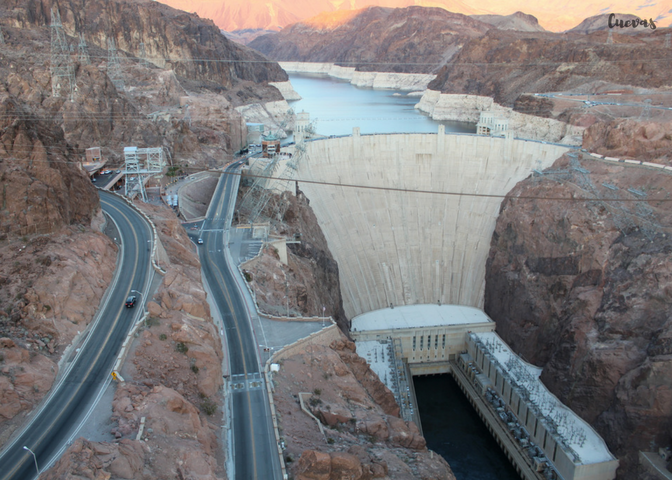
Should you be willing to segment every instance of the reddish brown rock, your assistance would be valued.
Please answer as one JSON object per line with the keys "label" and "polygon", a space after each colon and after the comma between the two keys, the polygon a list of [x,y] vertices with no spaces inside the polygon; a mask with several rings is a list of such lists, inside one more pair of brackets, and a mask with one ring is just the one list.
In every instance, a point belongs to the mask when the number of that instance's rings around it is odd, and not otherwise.
{"label": "reddish brown rock", "polygon": [[672,122],[637,121],[630,119],[617,119],[610,122],[603,122],[592,125],[584,133],[583,147],[592,152],[612,157],[642,160],[647,160],[672,166]]}
{"label": "reddish brown rock", "polygon": [[[486,273],[485,311],[497,322],[497,330],[513,349],[527,360],[544,368],[541,378],[553,393],[597,429],[621,463],[618,478],[633,478],[638,450],[647,450],[652,445],[669,446],[672,421],[672,329],[672,239],[668,232],[672,222],[672,212],[667,202],[656,202],[667,197],[672,188],[672,177],[644,167],[622,165],[591,160],[587,157],[580,163],[590,174],[583,174],[573,169],[567,158],[561,159],[551,168],[556,173],[528,179],[520,183],[503,203],[493,238]],[[646,192],[646,202],[547,201],[543,198],[601,198],[633,200],[637,197],[627,189]]]}
{"label": "reddish brown rock", "polygon": [[[410,478],[454,480],[453,475],[445,460],[425,449],[425,441],[414,424],[407,424],[402,419],[386,414],[382,406],[374,401],[367,388],[360,382],[349,365],[361,366],[353,357],[352,343],[343,338],[328,347],[314,343],[305,347],[303,351],[283,358],[279,361],[280,371],[274,374],[274,401],[285,444],[285,457],[290,473],[299,478],[336,480],[342,478],[352,478],[364,480],[375,478],[406,479]],[[313,392],[310,396],[303,395],[304,402],[314,415],[322,422],[324,434],[319,429],[314,418],[305,413],[297,400],[300,392]],[[350,364],[343,361],[344,352]],[[373,378],[366,381],[373,383]]]}
{"label": "reddish brown rock", "polygon": [[308,450],[301,455],[297,471],[297,480],[329,480],[331,473],[331,458],[329,454],[313,450]]}

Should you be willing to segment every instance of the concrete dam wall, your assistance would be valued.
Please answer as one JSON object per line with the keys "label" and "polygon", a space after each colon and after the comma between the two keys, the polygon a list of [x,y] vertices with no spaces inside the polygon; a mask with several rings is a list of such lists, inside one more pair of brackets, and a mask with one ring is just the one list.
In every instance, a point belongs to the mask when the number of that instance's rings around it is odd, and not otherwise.
{"label": "concrete dam wall", "polygon": [[[338,261],[345,313],[350,318],[366,312],[391,306],[436,303],[483,307],[485,267],[492,235],[502,199],[458,194],[504,195],[535,169],[547,168],[568,148],[539,142],[470,135],[444,134],[441,127],[438,134],[359,135],[356,128],[353,136],[313,141],[306,144],[307,157],[300,163],[298,177],[307,180],[375,187],[365,188],[300,183],[300,188],[308,197],[334,257]],[[422,194],[402,190],[422,190]]]}

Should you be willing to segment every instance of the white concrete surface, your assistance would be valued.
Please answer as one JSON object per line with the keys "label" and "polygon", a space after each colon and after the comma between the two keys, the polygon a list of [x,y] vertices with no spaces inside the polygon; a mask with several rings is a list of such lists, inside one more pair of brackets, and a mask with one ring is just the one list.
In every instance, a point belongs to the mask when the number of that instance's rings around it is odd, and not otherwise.
{"label": "white concrete surface", "polygon": [[348,81],[358,87],[362,87],[380,89],[392,89],[406,91],[412,91],[425,90],[430,82],[437,76],[433,74],[400,73],[382,72],[362,72],[356,71],[354,67],[347,67],[337,66],[332,63],[304,62],[279,62],[280,66],[288,73],[320,74]]}
{"label": "white concrete surface", "polygon": [[[438,133],[440,134],[360,135],[307,142],[306,146],[307,158],[300,163],[297,178],[334,183],[339,185],[312,184],[299,181],[300,188],[308,198],[334,257],[338,261],[345,314],[351,319],[362,313],[394,306],[439,303],[483,308],[485,265],[502,197],[533,170],[547,168],[568,149],[562,146],[518,140]],[[374,188],[348,187],[343,184],[360,185]]]}
{"label": "white concrete surface", "polygon": [[460,325],[493,322],[483,311],[476,308],[456,305],[410,305],[378,310],[365,313],[352,319],[352,332],[382,330],[428,328],[451,325]]}
{"label": "white concrete surface", "polygon": [[435,120],[443,120],[473,122],[477,122],[481,112],[491,111],[497,116],[508,120],[510,130],[514,132],[515,137],[580,146],[582,142],[584,127],[574,126],[554,119],[535,116],[521,113],[495,103],[492,97],[460,94],[445,94],[427,88],[415,108],[426,113]]}

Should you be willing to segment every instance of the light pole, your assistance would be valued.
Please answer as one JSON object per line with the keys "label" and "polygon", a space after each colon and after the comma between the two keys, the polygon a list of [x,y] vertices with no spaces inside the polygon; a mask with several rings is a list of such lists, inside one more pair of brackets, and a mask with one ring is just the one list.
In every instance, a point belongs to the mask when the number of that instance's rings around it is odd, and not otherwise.
{"label": "light pole", "polygon": [[322,318],[322,327],[324,327],[324,322],[326,307],[324,306],[322,306],[323,313]]}
{"label": "light pole", "polygon": [[35,465],[37,471],[38,477],[40,473],[35,453],[29,448],[27,446],[23,446],[23,449],[29,451],[32,455],[34,459]]}

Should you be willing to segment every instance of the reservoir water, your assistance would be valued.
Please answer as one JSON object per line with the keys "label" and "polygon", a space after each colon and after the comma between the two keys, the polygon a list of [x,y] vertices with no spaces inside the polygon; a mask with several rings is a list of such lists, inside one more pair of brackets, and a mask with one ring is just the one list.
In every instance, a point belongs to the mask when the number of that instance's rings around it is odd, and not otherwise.
{"label": "reservoir water", "polygon": [[358,126],[362,134],[383,133],[436,133],[440,124],[446,125],[446,132],[476,133],[475,124],[460,122],[438,122],[413,108],[419,102],[420,96],[409,97],[407,92],[392,90],[376,90],[368,88],[358,88],[347,82],[320,75],[289,74],[294,89],[302,96],[302,100],[289,102],[295,112],[305,111],[310,113],[311,120],[316,120],[316,132],[322,135],[348,135],[352,133],[352,128]]}
{"label": "reservoir water", "polygon": [[[413,108],[420,97],[408,97],[407,92],[358,88],[349,83],[323,76],[289,75],[294,88],[303,98],[290,104],[295,112],[308,111],[312,120],[317,119],[316,132],[323,135],[350,135],[354,126],[359,126],[362,134],[383,133],[437,133],[439,124],[445,125],[448,132],[475,133],[475,124],[435,121]],[[429,448],[443,456],[451,466],[458,480],[519,480],[517,474],[453,379],[448,374],[430,377],[415,377],[414,382],[425,437]]]}

